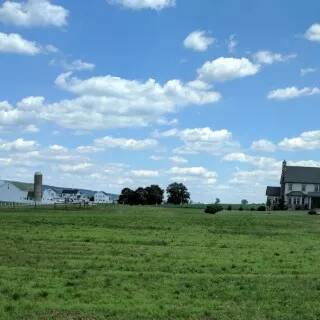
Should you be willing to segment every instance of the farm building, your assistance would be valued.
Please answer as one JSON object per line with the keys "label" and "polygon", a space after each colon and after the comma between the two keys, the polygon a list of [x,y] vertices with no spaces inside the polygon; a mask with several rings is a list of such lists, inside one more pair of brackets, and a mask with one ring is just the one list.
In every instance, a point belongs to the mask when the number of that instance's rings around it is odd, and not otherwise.
{"label": "farm building", "polygon": [[102,203],[111,203],[117,200],[118,196],[113,194],[109,194],[102,191],[96,191],[81,189],[64,188],[45,185],[42,184],[42,173],[36,172],[34,178],[34,183],[28,183],[12,181],[5,181],[7,180],[0,181],[0,203],[11,203],[30,204],[39,203],[43,204],[66,203],[87,203],[91,202]]}
{"label": "farm building", "polygon": [[103,191],[99,191],[94,194],[94,202],[99,204],[103,204],[112,203],[113,201],[111,200],[111,196]]}
{"label": "farm building", "polygon": [[282,201],[287,207],[294,209],[309,209],[320,208],[320,168],[314,167],[290,166],[284,160],[282,168],[282,172],[280,182],[280,187],[267,187],[266,194],[272,207],[278,204]]}

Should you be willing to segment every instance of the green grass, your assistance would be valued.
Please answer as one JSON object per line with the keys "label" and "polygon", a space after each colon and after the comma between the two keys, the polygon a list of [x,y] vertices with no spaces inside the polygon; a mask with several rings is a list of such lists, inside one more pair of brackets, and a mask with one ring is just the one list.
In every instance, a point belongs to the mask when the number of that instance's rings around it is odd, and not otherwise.
{"label": "green grass", "polygon": [[251,319],[302,320],[320,319],[320,217],[291,212],[279,213],[224,212],[213,216],[204,214],[198,209],[108,207],[74,211],[57,211],[40,209],[0,210],[0,319],[119,319],[123,320],[140,319],[144,320],[157,319],[219,319]]}

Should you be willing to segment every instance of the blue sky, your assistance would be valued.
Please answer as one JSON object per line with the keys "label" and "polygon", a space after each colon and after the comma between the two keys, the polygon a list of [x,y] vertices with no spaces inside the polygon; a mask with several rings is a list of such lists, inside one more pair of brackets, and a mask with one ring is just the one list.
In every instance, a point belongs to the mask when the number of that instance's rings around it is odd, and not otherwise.
{"label": "blue sky", "polygon": [[184,182],[190,189],[193,201],[211,201],[218,197],[224,202],[239,202],[242,198],[253,202],[264,201],[265,186],[269,184],[278,185],[282,160],[287,159],[289,164],[319,166],[320,135],[318,106],[320,95],[319,77],[320,29],[320,2],[311,0],[306,3],[295,1],[229,0],[223,1],[201,0],[93,0],[89,1],[65,0],[13,0],[0,2],[0,179],[32,180],[33,171],[42,170],[47,184],[97,189],[118,193],[124,187],[135,187],[158,183],[164,188],[172,181]]}

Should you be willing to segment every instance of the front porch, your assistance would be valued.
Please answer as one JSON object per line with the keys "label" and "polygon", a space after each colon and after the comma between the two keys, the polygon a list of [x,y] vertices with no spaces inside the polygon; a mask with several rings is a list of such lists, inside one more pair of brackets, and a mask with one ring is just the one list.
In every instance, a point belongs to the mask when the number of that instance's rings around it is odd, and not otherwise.
{"label": "front porch", "polygon": [[311,192],[313,193],[308,193],[308,195],[310,199],[309,207],[310,211],[312,209],[320,209],[320,192]]}
{"label": "front porch", "polygon": [[296,209],[300,209],[299,210],[303,209],[307,210],[307,209],[311,210],[312,209],[320,209],[320,192],[310,192],[307,194],[302,193],[304,192],[290,192],[287,196],[287,204],[289,208]]}

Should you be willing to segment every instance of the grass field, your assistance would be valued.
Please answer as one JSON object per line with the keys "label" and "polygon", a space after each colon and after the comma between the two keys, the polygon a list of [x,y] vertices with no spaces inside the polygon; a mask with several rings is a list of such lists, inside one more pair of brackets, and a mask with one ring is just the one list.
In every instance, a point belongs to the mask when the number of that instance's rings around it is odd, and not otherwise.
{"label": "grass field", "polygon": [[121,320],[142,319],[218,319],[260,319],[295,320],[320,319],[320,217],[291,212],[279,213],[225,212],[212,216],[203,214],[201,210],[193,209],[155,208],[111,208],[105,209],[93,209],[86,211],[47,211],[41,210],[0,211],[0,319],[117,319]]}

